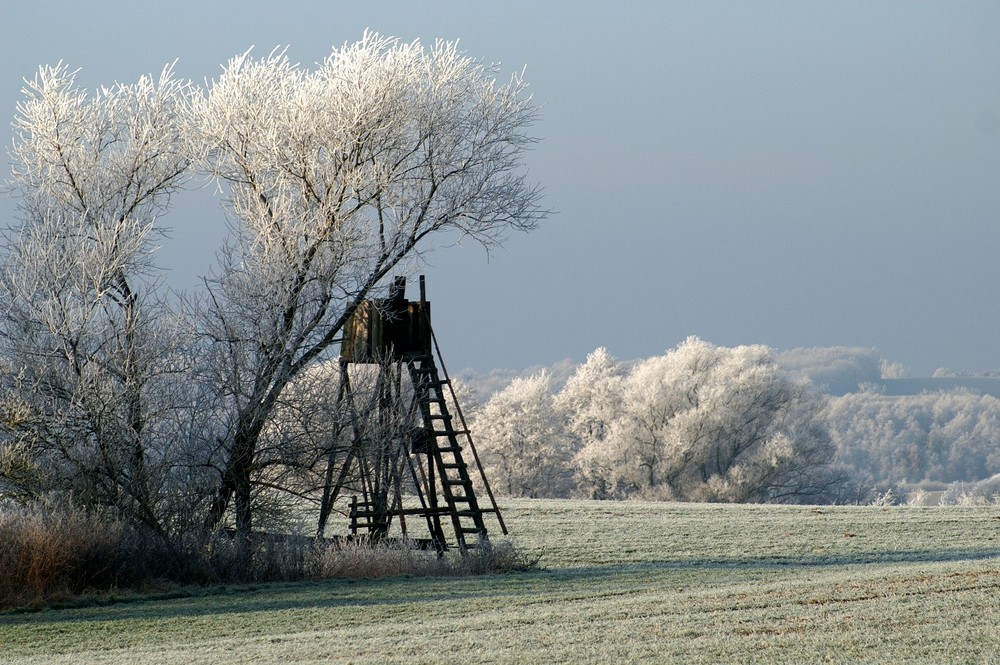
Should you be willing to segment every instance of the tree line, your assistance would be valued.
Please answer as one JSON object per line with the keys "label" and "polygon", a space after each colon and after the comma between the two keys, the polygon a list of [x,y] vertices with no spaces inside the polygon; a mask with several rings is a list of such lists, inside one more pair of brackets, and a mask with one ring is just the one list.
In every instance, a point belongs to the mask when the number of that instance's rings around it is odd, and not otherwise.
{"label": "tree line", "polygon": [[[962,389],[897,397],[885,395],[876,385],[881,372],[897,370],[868,349],[816,349],[779,353],[762,346],[719,347],[691,337],[664,355],[624,364],[600,347],[559,383],[547,369],[513,380],[473,411],[473,424],[493,481],[506,495],[523,496],[659,499],[697,501],[868,502],[894,486],[982,481],[1000,473],[1000,399]],[[829,394],[830,385],[843,394]]]}

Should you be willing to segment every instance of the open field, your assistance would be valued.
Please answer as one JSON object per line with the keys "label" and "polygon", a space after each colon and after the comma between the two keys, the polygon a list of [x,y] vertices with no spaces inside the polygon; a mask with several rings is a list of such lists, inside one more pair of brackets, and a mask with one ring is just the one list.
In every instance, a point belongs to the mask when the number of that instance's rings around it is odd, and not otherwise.
{"label": "open field", "polygon": [[172,598],[139,599],[103,606],[0,616],[0,663],[120,663],[481,662],[788,662],[939,663],[1000,662],[1000,507],[802,507],[507,500],[507,521],[522,547],[542,554],[543,571],[525,574],[467,578],[406,578],[233,588]]}

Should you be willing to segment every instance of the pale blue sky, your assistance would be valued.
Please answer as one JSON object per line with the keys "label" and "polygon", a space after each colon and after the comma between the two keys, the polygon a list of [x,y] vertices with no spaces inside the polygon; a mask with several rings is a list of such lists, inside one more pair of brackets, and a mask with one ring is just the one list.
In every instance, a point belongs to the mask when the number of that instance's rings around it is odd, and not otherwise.
{"label": "pale blue sky", "polygon": [[[199,81],[216,76],[227,59],[255,44],[260,54],[286,44],[293,59],[310,64],[369,28],[405,39],[459,38],[465,51],[513,71],[527,65],[527,78],[543,111],[535,132],[543,140],[529,158],[530,174],[546,188],[546,205],[559,211],[538,232],[513,237],[489,262],[478,246],[440,248],[425,271],[438,334],[450,369],[521,368],[571,358],[580,361],[599,344],[624,359],[660,354],[692,333],[717,344],[764,343],[779,348],[842,345],[873,347],[920,375],[942,366],[969,371],[1000,369],[1000,5],[994,2],[434,2],[132,2],[34,2],[5,3],[0,11],[0,140],[10,146],[9,124],[22,82],[43,63],[68,62],[88,86],[132,80],[178,58],[177,74]],[[225,228],[221,211],[200,192],[183,198],[166,220],[174,236],[161,255],[173,284],[192,285],[208,266]],[[14,213],[6,195],[0,202],[3,223]]]}

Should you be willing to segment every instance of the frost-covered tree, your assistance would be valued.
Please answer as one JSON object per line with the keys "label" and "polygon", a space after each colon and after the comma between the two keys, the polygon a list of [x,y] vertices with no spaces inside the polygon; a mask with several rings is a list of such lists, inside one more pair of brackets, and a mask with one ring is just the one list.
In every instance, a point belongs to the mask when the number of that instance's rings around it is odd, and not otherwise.
{"label": "frost-covered tree", "polygon": [[529,377],[514,379],[507,388],[497,393],[477,412],[472,424],[481,451],[487,475],[498,492],[507,496],[542,497],[568,497],[573,487],[571,460],[573,453],[572,440],[553,404],[553,390],[551,377],[546,371]]}
{"label": "frost-covered tree", "polygon": [[837,480],[826,472],[834,450],[820,418],[821,402],[801,384],[791,381],[775,363],[771,351],[763,346],[718,347],[691,337],[666,355],[648,359],[638,364],[621,383],[620,417],[614,420],[604,439],[590,442],[579,454],[592,471],[603,469],[602,486],[618,495],[658,499],[720,501],[781,501],[820,500]]}
{"label": "frost-covered tree", "polygon": [[438,42],[429,48],[368,33],[358,42],[336,50],[313,70],[302,69],[279,52],[257,60],[248,53],[235,58],[194,103],[204,167],[217,178],[226,195],[234,236],[221,253],[219,271],[208,282],[210,293],[204,304],[202,329],[212,348],[211,361],[226,418],[212,462],[218,471],[218,482],[207,523],[219,524],[234,501],[236,528],[246,532],[251,526],[251,488],[258,460],[260,438],[289,382],[336,346],[346,320],[361,301],[376,294],[388,275],[409,270],[436,235],[467,236],[491,248],[513,229],[532,229],[545,214],[539,207],[539,190],[527,182],[522,157],[534,140],[526,133],[536,114],[520,76],[499,84],[496,71],[460,53],[454,43]]}
{"label": "frost-covered tree", "polygon": [[[336,463],[331,441],[342,427],[322,415],[331,399],[306,371],[335,355],[346,322],[362,301],[380,295],[388,277],[413,270],[440,235],[449,243],[468,237],[492,249],[514,230],[532,230],[544,216],[538,188],[527,181],[523,156],[535,140],[527,133],[536,113],[521,76],[498,82],[498,69],[467,57],[446,41],[427,47],[367,33],[360,42],[339,48],[311,71],[293,64],[279,51],[266,57],[238,56],[203,91],[174,78],[171,72],[86,95],[65,66],[43,68],[19,104],[12,158],[22,221],[9,234],[2,275],[4,384],[0,452],[0,492],[24,497],[58,486],[84,502],[110,505],[158,529],[181,514],[215,528],[232,513],[239,532],[250,531],[255,506],[274,505],[268,494],[307,495]],[[180,300],[163,297],[152,255],[162,230],[157,219],[192,167],[217,179],[233,231],[202,294],[185,299],[183,314],[171,309]],[[163,512],[168,494],[174,497],[174,515]]]}
{"label": "frost-covered tree", "polygon": [[612,496],[614,492],[605,485],[611,476],[611,470],[602,464],[606,461],[601,454],[593,454],[601,449],[614,421],[623,415],[621,406],[624,370],[619,363],[603,346],[588,355],[586,362],[579,366],[554,399],[553,405],[565,423],[569,434],[574,438],[574,450],[578,452],[574,463],[578,476],[577,482],[589,498],[603,499]]}
{"label": "frost-covered tree", "polygon": [[166,69],[158,78],[142,77],[136,83],[115,85],[90,96],[78,87],[74,72],[60,65],[43,68],[27,85],[14,122],[15,136],[11,154],[20,221],[9,234],[2,272],[3,329],[0,338],[5,366],[7,448],[17,449],[36,471],[19,477],[31,479],[37,492],[48,487],[71,492],[75,500],[111,506],[155,528],[161,528],[165,473],[169,473],[171,448],[177,437],[171,378],[178,369],[178,333],[156,297],[152,256],[160,229],[156,218],[185,177],[189,162],[184,133],[188,108],[188,86]]}

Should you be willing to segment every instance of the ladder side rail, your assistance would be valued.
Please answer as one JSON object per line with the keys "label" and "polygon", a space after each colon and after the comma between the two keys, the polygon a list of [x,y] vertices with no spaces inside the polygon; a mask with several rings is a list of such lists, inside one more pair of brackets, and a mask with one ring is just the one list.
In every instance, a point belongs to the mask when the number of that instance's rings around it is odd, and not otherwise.
{"label": "ladder side rail", "polygon": [[508,531],[490,484],[486,477],[484,469],[463,412],[454,390],[435,334],[428,321],[432,343],[441,366],[441,370],[446,380],[453,403],[470,449],[473,455],[480,478],[486,491],[492,507],[491,511],[496,517],[503,535],[508,535]]}

